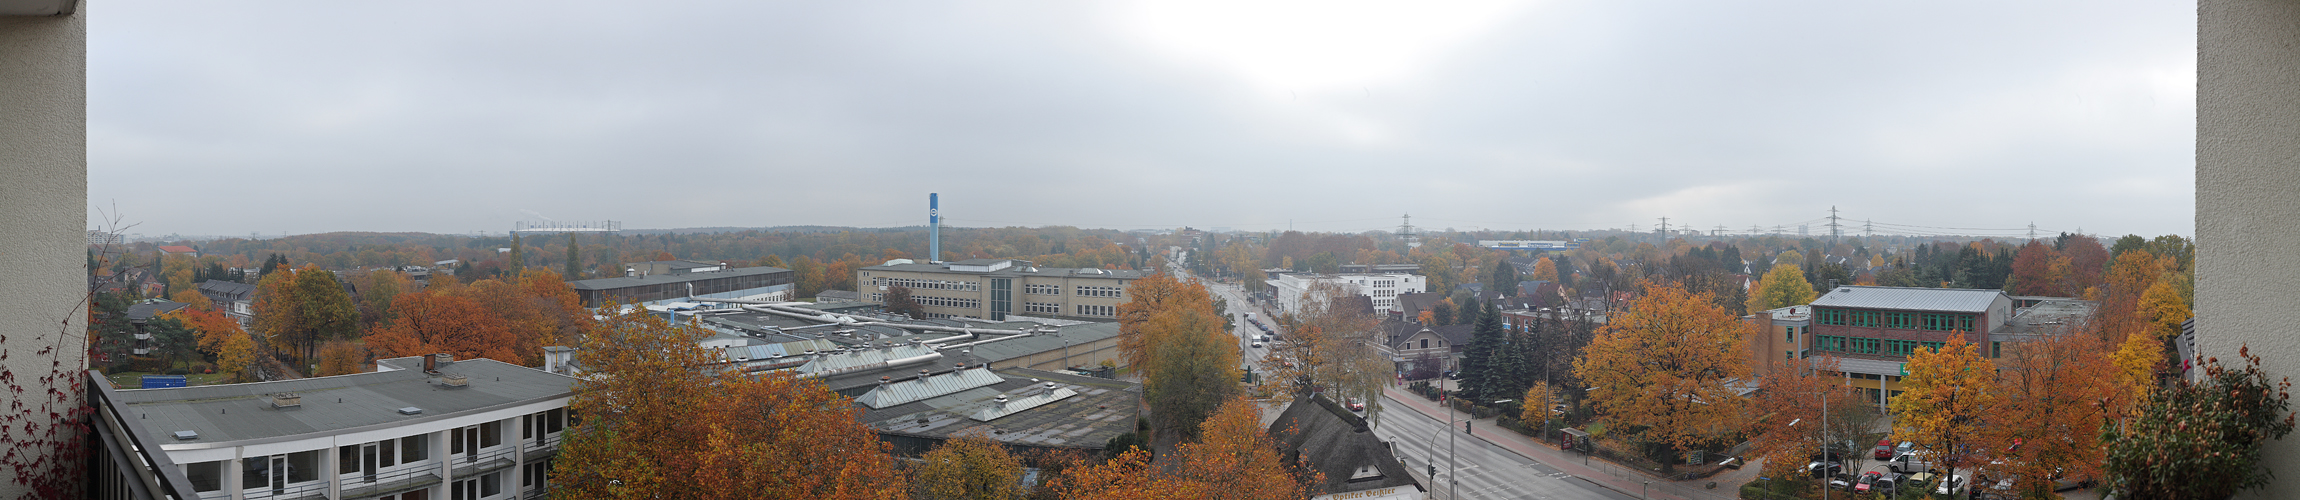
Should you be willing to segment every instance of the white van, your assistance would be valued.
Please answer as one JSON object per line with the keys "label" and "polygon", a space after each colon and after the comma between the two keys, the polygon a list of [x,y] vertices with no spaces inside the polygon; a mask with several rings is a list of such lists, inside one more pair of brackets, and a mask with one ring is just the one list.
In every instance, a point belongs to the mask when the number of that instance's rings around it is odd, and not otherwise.
{"label": "white van", "polygon": [[1921,472],[1931,469],[1933,465],[1913,452],[1906,452],[1896,455],[1887,465],[1889,470],[1898,473],[1912,473]]}

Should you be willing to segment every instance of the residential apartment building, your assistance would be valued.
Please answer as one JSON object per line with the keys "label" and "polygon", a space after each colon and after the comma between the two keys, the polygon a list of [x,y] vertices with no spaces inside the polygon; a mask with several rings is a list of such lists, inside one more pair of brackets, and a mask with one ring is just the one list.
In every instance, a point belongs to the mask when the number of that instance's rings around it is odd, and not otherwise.
{"label": "residential apartment building", "polygon": [[198,286],[199,291],[209,299],[211,303],[228,317],[238,323],[244,329],[252,329],[254,312],[252,306],[253,296],[257,289],[256,285],[222,280],[208,280],[201,282]]}
{"label": "residential apartment building", "polygon": [[865,302],[886,305],[886,293],[895,286],[909,289],[913,301],[922,306],[929,319],[962,318],[1005,321],[1009,315],[1103,319],[1116,318],[1117,306],[1127,300],[1126,289],[1130,283],[1148,275],[1143,271],[1084,268],[1037,268],[1027,261],[1004,259],[976,259],[952,262],[922,263],[898,258],[881,265],[858,268],[856,282]]}
{"label": "residential apartment building", "polygon": [[97,410],[99,477],[113,477],[137,483],[134,488],[104,488],[108,491],[147,493],[120,497],[220,500],[331,498],[414,500],[488,500],[539,497],[549,489],[547,472],[568,425],[566,408],[576,379],[488,359],[460,361],[437,355],[379,360],[376,372],[283,381],[157,389],[120,389],[91,372],[91,402]]}
{"label": "residential apartment building", "polygon": [[1321,283],[1332,283],[1340,286],[1349,294],[1371,298],[1375,313],[1385,316],[1400,309],[1400,295],[1427,292],[1427,278],[1419,275],[1398,273],[1388,274],[1304,274],[1296,273],[1282,275],[1277,279],[1265,282],[1272,287],[1276,299],[1283,310],[1290,313],[1299,312],[1303,301],[1310,289]]}

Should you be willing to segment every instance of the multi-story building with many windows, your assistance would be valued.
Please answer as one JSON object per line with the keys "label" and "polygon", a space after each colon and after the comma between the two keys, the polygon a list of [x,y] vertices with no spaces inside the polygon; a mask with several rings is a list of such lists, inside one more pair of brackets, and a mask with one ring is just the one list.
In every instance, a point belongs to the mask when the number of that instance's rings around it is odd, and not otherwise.
{"label": "multi-story building with many windows", "polygon": [[[1906,374],[1904,365],[1910,353],[1919,348],[1938,348],[1955,336],[1977,345],[1983,357],[2001,354],[2001,344],[1991,338],[2009,324],[2015,312],[2014,301],[2000,290],[1841,286],[1816,299],[1799,314],[1770,314],[1776,326],[1765,334],[1782,336],[1783,344],[1797,347],[1779,349],[1779,356],[1802,358],[1820,355],[1835,356],[1849,384],[1862,388],[1880,407],[1900,392],[1900,378]],[[1797,328],[1793,333],[1782,328]]]}
{"label": "multi-story building with many windows", "polygon": [[566,411],[575,378],[486,359],[454,361],[440,355],[379,360],[376,372],[283,381],[157,389],[115,389],[104,376],[90,376],[100,444],[99,476],[134,481],[134,488],[106,488],[109,497],[221,500],[328,498],[412,500],[488,500],[539,497],[548,490],[548,471],[568,424]]}
{"label": "multi-story building with many windows", "polygon": [[913,300],[921,305],[929,318],[967,318],[1003,321],[1009,315],[1103,319],[1115,318],[1117,306],[1127,300],[1126,289],[1131,282],[1147,275],[1142,271],[1083,268],[1039,268],[1026,261],[1003,259],[980,259],[935,263],[917,263],[904,258],[858,269],[856,283],[865,302],[885,304],[887,292],[896,286],[908,289]]}
{"label": "multi-story building with many windows", "polygon": [[1303,299],[1313,287],[1320,283],[1331,283],[1341,286],[1346,293],[1370,298],[1375,312],[1385,316],[1400,309],[1399,296],[1405,294],[1427,292],[1427,278],[1418,274],[1393,274],[1287,274],[1266,282],[1273,288],[1275,298],[1286,312],[1299,312]]}

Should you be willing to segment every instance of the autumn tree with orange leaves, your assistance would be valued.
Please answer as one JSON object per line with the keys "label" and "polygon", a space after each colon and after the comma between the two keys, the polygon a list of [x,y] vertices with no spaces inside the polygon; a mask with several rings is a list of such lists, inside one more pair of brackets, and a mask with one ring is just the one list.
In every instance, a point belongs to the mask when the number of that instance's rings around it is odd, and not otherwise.
{"label": "autumn tree with orange leaves", "polygon": [[212,309],[187,308],[168,314],[177,318],[188,328],[194,331],[200,351],[215,357],[219,371],[237,379],[254,362],[256,346],[252,337],[235,321]]}
{"label": "autumn tree with orange leaves", "polygon": [[2016,482],[2025,498],[2047,498],[2054,478],[2102,478],[2100,467],[2104,459],[2101,426],[2116,416],[2112,409],[2130,400],[2118,396],[2112,371],[2102,369],[2110,364],[2105,343],[2095,336],[2069,332],[2056,332],[2041,339],[2012,346],[1996,362],[1997,409],[1988,413],[1987,439],[1993,449],[2008,450],[2000,457],[2008,470],[1996,471],[2024,478],[2041,478],[2049,480]]}
{"label": "autumn tree with orange leaves", "polygon": [[1751,455],[1763,458],[1765,475],[1771,477],[1794,477],[1808,456],[1820,452],[1822,444],[1836,440],[1824,433],[1824,411],[1864,406],[1868,402],[1855,394],[1853,387],[1845,385],[1836,358],[1830,355],[1795,360],[1774,360],[1751,401],[1751,412],[1760,416],[1748,429],[1752,443]]}
{"label": "autumn tree with orange leaves", "polygon": [[1122,500],[1185,498],[1215,498],[1249,500],[1295,500],[1317,495],[1316,486],[1325,483],[1324,476],[1312,470],[1300,470],[1286,463],[1270,436],[1261,428],[1258,405],[1241,397],[1231,399],[1204,423],[1201,441],[1181,445],[1176,457],[1179,464],[1166,471],[1150,463],[1148,452],[1133,450],[1101,464],[1071,467],[1049,484],[1062,499]]}
{"label": "autumn tree with orange leaves", "polygon": [[571,432],[552,469],[553,493],[562,498],[654,498],[883,499],[904,497],[905,489],[883,442],[858,417],[850,399],[829,391],[818,381],[777,373],[754,376],[735,371],[708,371],[695,368],[714,359],[712,351],[697,344],[709,332],[693,326],[675,325],[653,315],[612,313],[599,327],[583,331],[576,360],[586,368],[586,376],[577,382],[571,410],[585,417]]}
{"label": "autumn tree with orange leaves", "polygon": [[485,278],[463,286],[444,281],[421,292],[402,294],[392,299],[393,321],[367,336],[368,346],[381,357],[399,357],[448,352],[462,358],[485,358],[528,366],[539,365],[543,346],[571,344],[591,321],[571,287],[548,269],[535,269],[506,281]]}
{"label": "autumn tree with orange leaves", "polygon": [[1673,286],[1648,282],[1643,296],[1633,300],[1625,311],[1616,313],[1574,363],[1575,374],[1590,386],[1590,400],[1602,412],[1601,419],[1616,429],[1644,428],[1642,439],[1684,450],[1736,425],[1743,400],[1725,381],[1748,378],[1750,370],[1745,357],[1745,341],[1752,327],[1714,303],[1708,293],[1691,293]]}

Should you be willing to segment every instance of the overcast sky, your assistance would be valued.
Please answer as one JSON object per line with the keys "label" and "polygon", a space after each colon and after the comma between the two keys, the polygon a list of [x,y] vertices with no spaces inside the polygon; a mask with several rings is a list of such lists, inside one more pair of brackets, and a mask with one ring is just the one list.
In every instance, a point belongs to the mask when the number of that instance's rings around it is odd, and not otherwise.
{"label": "overcast sky", "polygon": [[927,192],[938,192],[952,226],[1061,225],[1123,229],[1178,227],[1355,231],[1395,228],[1402,213],[1427,228],[1590,229],[1689,225],[1736,232],[1816,221],[1834,205],[1857,231],[1864,219],[1906,231],[2017,235],[2027,228],[2115,235],[2193,234],[2195,7],[2183,2],[1340,2],[1236,4],[1228,2],[239,2],[122,0],[90,5],[90,227],[113,206],[147,236],[349,231],[502,232],[519,220],[621,220],[629,228],[806,225],[897,226],[923,224]]}

